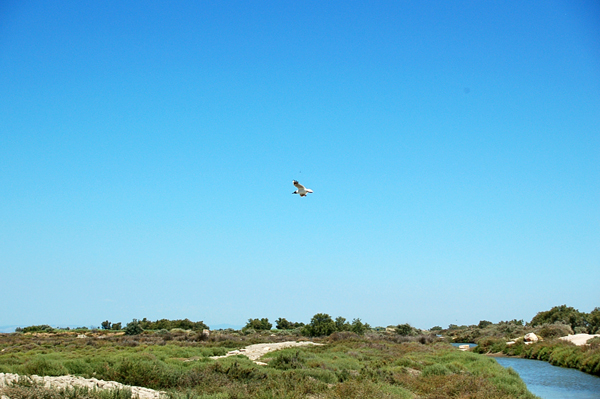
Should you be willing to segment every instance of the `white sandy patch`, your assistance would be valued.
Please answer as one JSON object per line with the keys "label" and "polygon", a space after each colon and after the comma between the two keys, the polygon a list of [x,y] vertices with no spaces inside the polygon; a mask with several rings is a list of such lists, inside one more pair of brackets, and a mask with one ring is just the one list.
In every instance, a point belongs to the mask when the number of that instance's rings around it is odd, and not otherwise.
{"label": "white sandy patch", "polygon": [[571,342],[578,346],[581,346],[586,344],[588,340],[593,338],[596,337],[600,337],[600,334],[592,334],[594,335],[586,334],[576,334],[574,335],[569,335],[564,337],[560,337],[559,339]]}
{"label": "white sandy patch", "polygon": [[117,382],[99,380],[94,378],[88,379],[70,375],[54,377],[33,375],[31,376],[20,376],[16,374],[5,373],[0,373],[0,388],[17,381],[19,378],[24,379],[28,379],[33,382],[40,384],[47,388],[64,389],[68,387],[85,387],[91,390],[103,390],[131,389],[133,397],[141,399],[159,399],[162,393],[148,388],[125,385]]}
{"label": "white sandy patch", "polygon": [[265,363],[256,360],[267,353],[278,350],[290,347],[313,345],[324,345],[319,343],[315,343],[308,341],[302,341],[298,342],[294,341],[285,341],[287,342],[257,344],[251,345],[239,350],[230,351],[225,356],[214,356],[210,359],[217,359],[237,355],[244,355],[257,364],[261,365],[265,365]]}

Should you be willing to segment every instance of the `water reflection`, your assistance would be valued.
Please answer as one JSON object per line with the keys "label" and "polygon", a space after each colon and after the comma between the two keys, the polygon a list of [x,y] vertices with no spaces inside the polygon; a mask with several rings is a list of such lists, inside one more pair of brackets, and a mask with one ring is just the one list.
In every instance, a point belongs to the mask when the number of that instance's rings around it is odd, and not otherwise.
{"label": "water reflection", "polygon": [[519,374],[531,392],[543,399],[600,399],[600,378],[586,374],[578,370],[557,367],[543,361],[517,358],[496,358],[499,364],[506,368],[511,367]]}

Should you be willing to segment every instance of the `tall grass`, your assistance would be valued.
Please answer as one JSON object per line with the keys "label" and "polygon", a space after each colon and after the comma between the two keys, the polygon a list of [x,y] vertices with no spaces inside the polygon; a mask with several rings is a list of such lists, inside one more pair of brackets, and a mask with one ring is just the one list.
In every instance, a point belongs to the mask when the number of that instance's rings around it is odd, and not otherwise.
{"label": "tall grass", "polygon": [[572,343],[561,340],[553,340],[553,341],[537,343],[524,348],[523,353],[523,357],[527,358],[547,361],[554,365],[562,367],[574,368],[589,374],[600,376],[600,348],[596,347],[582,346],[576,346]]}

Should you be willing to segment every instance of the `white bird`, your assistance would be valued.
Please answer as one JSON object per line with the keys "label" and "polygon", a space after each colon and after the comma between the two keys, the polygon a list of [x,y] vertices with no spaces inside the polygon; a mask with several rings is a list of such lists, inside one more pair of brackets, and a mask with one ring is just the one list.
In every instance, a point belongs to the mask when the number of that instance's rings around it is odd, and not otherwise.
{"label": "white bird", "polygon": [[293,182],[294,186],[298,189],[292,194],[298,194],[302,197],[306,196],[309,193],[313,193],[313,190],[306,188],[301,184],[298,181],[294,180]]}

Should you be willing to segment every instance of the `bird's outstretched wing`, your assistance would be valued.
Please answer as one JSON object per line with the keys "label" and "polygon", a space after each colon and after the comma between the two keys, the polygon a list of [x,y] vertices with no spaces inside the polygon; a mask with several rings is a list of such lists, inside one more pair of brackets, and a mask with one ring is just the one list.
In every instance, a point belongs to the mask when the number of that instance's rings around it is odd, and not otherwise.
{"label": "bird's outstretched wing", "polygon": [[304,190],[306,188],[303,185],[298,182],[299,181],[294,180],[293,182],[294,186],[300,190]]}

